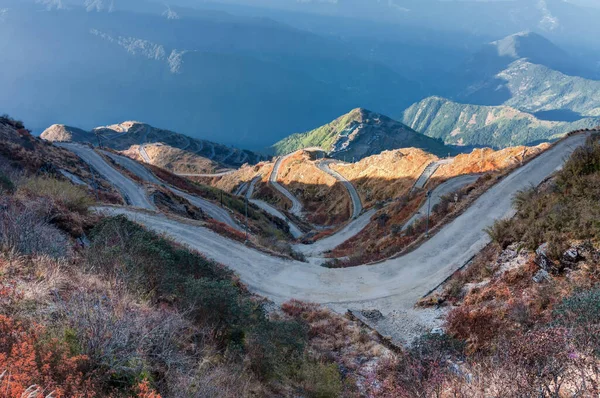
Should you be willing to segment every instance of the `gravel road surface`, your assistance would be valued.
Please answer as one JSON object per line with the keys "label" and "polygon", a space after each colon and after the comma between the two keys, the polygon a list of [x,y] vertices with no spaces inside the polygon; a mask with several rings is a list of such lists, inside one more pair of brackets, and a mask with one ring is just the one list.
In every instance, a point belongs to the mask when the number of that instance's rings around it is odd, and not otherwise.
{"label": "gravel road surface", "polygon": [[[463,175],[448,180],[436,187],[432,192],[431,201],[430,205],[432,209],[436,204],[440,203],[442,197],[457,191],[466,186],[476,181],[481,175]],[[402,228],[402,231],[404,231],[422,217],[426,217],[428,208],[428,204],[426,200],[425,202],[417,212],[406,222]]]}
{"label": "gravel road surface", "polygon": [[437,286],[478,252],[489,242],[489,238],[483,230],[493,224],[495,220],[511,216],[515,213],[511,205],[513,195],[518,191],[531,185],[537,185],[562,166],[563,162],[576,147],[584,143],[587,134],[580,134],[568,138],[503,179],[475,201],[471,207],[417,249],[401,257],[376,264],[345,269],[330,269],[311,264],[273,257],[227,239],[204,228],[168,219],[164,217],[121,208],[106,208],[102,210],[111,214],[123,214],[155,231],[166,234],[176,241],[186,244],[236,271],[252,291],[270,298],[279,303],[292,298],[325,304],[338,311],[347,309],[376,308],[386,312],[394,310],[411,308],[419,298]]}
{"label": "gravel road surface", "polygon": [[72,143],[57,143],[53,144],[69,150],[78,156],[114,185],[122,194],[131,206],[151,210],[157,209],[147,196],[145,189],[130,179],[124,176],[110,165],[97,153],[92,149],[84,145]]}
{"label": "gravel road surface", "polygon": [[300,201],[290,192],[282,185],[277,181],[279,170],[282,162],[292,155],[292,154],[280,157],[276,161],[270,176],[270,183],[281,193],[289,199],[292,203],[292,207],[289,212],[301,218],[302,214],[302,205]]}
{"label": "gravel road surface", "polygon": [[328,165],[333,161],[323,161],[321,162],[317,162],[317,166],[323,171],[332,176],[342,183],[345,187],[349,194],[351,198],[353,206],[352,218],[355,219],[359,216],[363,208],[361,200],[359,195],[352,183],[339,173],[331,169]]}

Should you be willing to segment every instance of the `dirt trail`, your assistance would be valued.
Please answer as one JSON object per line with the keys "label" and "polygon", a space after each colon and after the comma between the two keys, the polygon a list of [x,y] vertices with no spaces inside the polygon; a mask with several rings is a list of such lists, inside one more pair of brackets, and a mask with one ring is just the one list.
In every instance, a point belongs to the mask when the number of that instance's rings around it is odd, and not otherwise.
{"label": "dirt trail", "polygon": [[518,191],[531,185],[537,185],[559,168],[574,149],[584,143],[587,134],[580,134],[568,138],[500,181],[475,201],[472,206],[417,249],[401,257],[389,260],[370,266],[362,266],[345,269],[330,269],[311,264],[273,257],[229,240],[206,229],[168,219],[163,216],[152,215],[121,208],[109,208],[105,210],[112,214],[123,214],[158,232],[165,233],[175,240],[188,245],[236,271],[251,290],[279,302],[294,298],[328,305],[337,310],[368,308],[376,308],[385,313],[394,310],[411,308],[417,300],[462,266],[490,241],[484,229],[490,226],[498,219],[512,216],[514,212],[511,205],[513,195]]}
{"label": "dirt trail", "polygon": [[282,185],[277,181],[279,170],[282,163],[294,153],[280,157],[276,161],[269,179],[270,183],[281,193],[285,196],[292,202],[292,206],[289,211],[296,216],[302,217],[302,210],[303,208],[301,202],[290,192]]}
{"label": "dirt trail", "polygon": [[353,184],[338,172],[331,169],[328,165],[334,161],[329,160],[316,163],[317,167],[328,174],[332,176],[342,183],[345,187],[349,194],[351,198],[353,206],[352,218],[355,219],[359,216],[363,209],[362,203],[359,195]]}
{"label": "dirt trail", "polygon": [[54,145],[67,149],[74,153],[87,163],[116,187],[122,194],[131,206],[151,210],[156,210],[156,208],[147,195],[145,189],[130,179],[124,176],[118,171],[111,166],[97,153],[92,149],[84,145],[72,143],[55,143]]}
{"label": "dirt trail", "polygon": [[[168,185],[159,180],[152,172],[139,163],[127,157],[119,155],[106,151],[101,151],[118,164],[145,181],[158,185],[163,186],[179,196],[184,198],[197,207],[201,209],[210,217],[220,222],[224,223],[237,230],[243,231],[243,228],[238,225],[227,210],[205,199],[190,194]],[[114,183],[114,179],[109,181]]]}

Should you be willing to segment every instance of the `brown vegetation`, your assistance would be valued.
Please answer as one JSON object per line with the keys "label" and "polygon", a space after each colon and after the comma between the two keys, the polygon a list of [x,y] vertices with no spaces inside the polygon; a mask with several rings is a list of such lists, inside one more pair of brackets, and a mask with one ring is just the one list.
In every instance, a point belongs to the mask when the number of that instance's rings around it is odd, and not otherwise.
{"label": "brown vegetation", "polygon": [[500,171],[518,166],[524,162],[537,155],[549,148],[550,144],[541,144],[534,147],[527,147],[523,146],[507,148],[495,151],[489,148],[474,149],[471,153],[457,155],[452,163],[441,165],[432,177],[432,182],[439,181],[465,174],[473,174],[495,172]]}
{"label": "brown vegetation", "polygon": [[[349,267],[385,259],[412,249],[426,238],[427,222],[424,216],[402,232],[402,227],[426,201],[425,190],[416,190],[395,200],[377,212],[373,218],[373,222],[357,235],[334,250],[329,256],[337,258],[346,257],[344,261],[333,261],[326,264],[330,267]],[[464,174],[468,174],[475,169],[480,153],[487,153],[490,157],[486,167],[492,168],[492,171],[486,172],[475,182],[462,188],[454,195],[443,197],[439,204],[432,207],[429,222],[429,230],[432,234],[459,215],[492,186],[521,164],[521,160],[515,161],[514,153],[525,154],[524,161],[528,161],[549,147],[545,144],[535,147],[510,148],[495,152],[489,149],[473,151],[470,155],[458,155],[456,161],[456,166],[442,165],[430,180],[426,187],[432,189],[449,178]]]}
{"label": "brown vegetation", "polygon": [[414,148],[407,148],[391,151],[387,151],[366,158],[356,163],[348,164],[332,164],[331,168],[350,180],[359,193],[364,206],[368,208],[379,202],[384,202],[407,194],[423,171],[430,162],[438,160],[436,156]]}
{"label": "brown vegetation", "polygon": [[278,181],[286,187],[303,205],[307,220],[318,225],[333,225],[342,223],[350,217],[350,209],[351,203],[349,195],[345,187],[333,177],[319,169],[311,159],[310,154],[304,151],[299,151],[281,164],[278,177]]}
{"label": "brown vegetation", "polygon": [[[196,174],[213,173],[222,168],[219,165],[209,159],[181,149],[167,145],[161,144],[146,144],[145,149],[151,162],[155,166],[160,167],[176,174]],[[122,151],[123,154],[135,160],[142,161],[139,151],[139,145],[132,145],[129,149]]]}

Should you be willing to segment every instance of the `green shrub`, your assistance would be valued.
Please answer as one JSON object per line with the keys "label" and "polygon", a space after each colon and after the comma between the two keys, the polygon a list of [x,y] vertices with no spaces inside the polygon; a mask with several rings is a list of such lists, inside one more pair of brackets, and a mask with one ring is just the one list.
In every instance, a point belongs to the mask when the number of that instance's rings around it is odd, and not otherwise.
{"label": "green shrub", "polygon": [[251,332],[246,342],[247,351],[252,363],[251,367],[254,373],[262,379],[281,379],[294,377],[297,372],[296,369],[302,365],[304,352],[307,341],[307,326],[295,320],[289,321],[278,321],[260,322]]}
{"label": "green shrub", "polygon": [[33,195],[44,197],[58,202],[62,204],[72,211],[82,213],[87,212],[87,209],[95,203],[86,190],[69,182],[60,180],[47,176],[35,176],[26,179],[20,188]]}
{"label": "green shrub", "polygon": [[293,321],[270,321],[266,316],[262,305],[254,300],[238,283],[232,272],[198,254],[172,244],[165,239],[145,230],[122,216],[103,219],[90,233],[91,245],[87,254],[89,265],[102,271],[106,275],[114,275],[133,291],[155,302],[171,302],[183,312],[197,325],[210,330],[218,348],[233,353],[247,353],[250,360],[250,367],[259,378],[266,379],[294,376],[294,369],[300,367],[307,340],[305,326]]}
{"label": "green shrub", "polygon": [[564,326],[587,326],[592,324],[596,324],[600,322],[600,287],[592,289],[579,291],[564,299],[561,303],[556,306],[553,313],[554,317],[558,323]]}
{"label": "green shrub", "polygon": [[15,189],[15,185],[9,177],[5,175],[0,172],[0,193],[6,192],[7,193],[14,193]]}
{"label": "green shrub", "polygon": [[308,362],[307,360],[302,368],[301,374],[304,381],[304,388],[308,397],[317,398],[336,398],[341,396],[343,385],[338,367],[334,364],[325,364],[317,362]]}
{"label": "green shrub", "polygon": [[218,342],[227,345],[241,346],[248,328],[262,315],[261,309],[247,298],[243,296],[238,288],[232,285],[231,281],[202,279],[188,280],[181,290],[182,298],[192,318],[198,323],[207,325],[213,329]]}
{"label": "green shrub", "polygon": [[490,228],[486,228],[485,232],[489,235],[493,242],[494,242],[504,249],[505,248],[512,243],[515,239],[513,227],[513,221],[506,219],[502,219],[496,221]]}

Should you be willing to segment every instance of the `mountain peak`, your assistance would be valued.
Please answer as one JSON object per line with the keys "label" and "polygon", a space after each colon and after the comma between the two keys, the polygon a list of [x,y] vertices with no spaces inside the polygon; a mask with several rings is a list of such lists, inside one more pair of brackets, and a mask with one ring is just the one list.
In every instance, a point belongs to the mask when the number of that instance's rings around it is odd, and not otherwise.
{"label": "mountain peak", "polygon": [[511,35],[499,40],[490,43],[497,51],[497,55],[501,57],[509,57],[513,59],[527,58],[535,62],[540,59],[545,59],[549,57],[554,58],[567,55],[563,50],[541,35],[531,31],[523,31]]}
{"label": "mountain peak", "polygon": [[419,148],[435,154],[447,154],[449,149],[437,140],[424,136],[402,123],[392,119],[384,115],[361,108],[356,108],[327,124],[308,132],[295,134],[280,141],[273,146],[277,154],[290,153],[299,149],[311,147],[320,147],[327,152],[330,157],[341,159],[352,159],[359,160],[365,157],[380,153],[386,150],[413,147]]}
{"label": "mountain peak", "polygon": [[84,142],[89,140],[91,136],[92,137],[90,133],[84,130],[74,127],[62,124],[53,124],[42,132],[41,138],[48,141],[59,142],[82,141]]}

